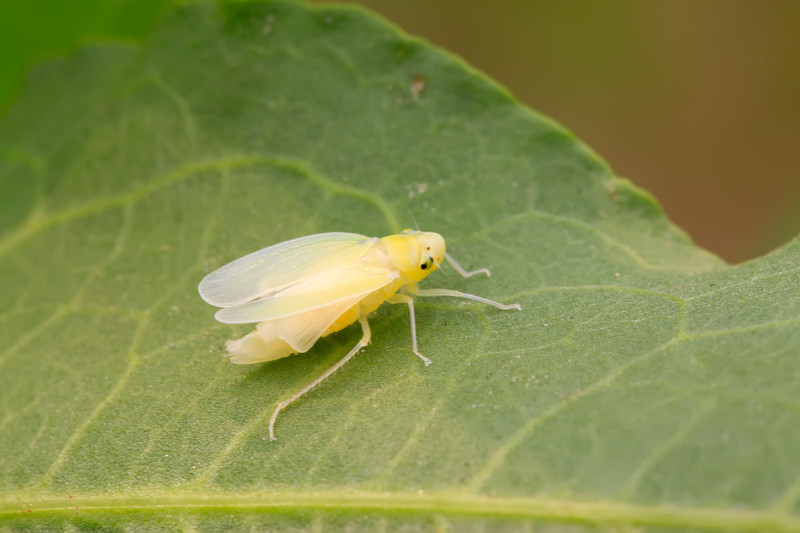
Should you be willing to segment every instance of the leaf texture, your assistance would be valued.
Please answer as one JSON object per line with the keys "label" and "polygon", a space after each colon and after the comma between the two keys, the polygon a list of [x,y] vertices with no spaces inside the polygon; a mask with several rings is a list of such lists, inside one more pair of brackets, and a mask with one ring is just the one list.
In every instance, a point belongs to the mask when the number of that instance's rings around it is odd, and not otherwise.
{"label": "leaf texture", "polygon": [[[19,100],[0,121],[0,190],[15,192],[0,198],[0,382],[0,525],[7,530],[93,529],[124,530],[336,530],[575,531],[639,527],[649,530],[800,530],[800,243],[797,239],[763,258],[732,267],[698,247],[668,221],[655,200],[615,173],[569,131],[520,105],[503,89],[459,60],[358,9],[279,2],[193,3],[171,12],[143,46],[103,44],[37,67]],[[438,297],[417,303],[419,347],[435,363],[427,369],[411,351],[406,307],[385,305],[371,318],[373,344],[278,418],[278,442],[268,441],[267,422],[274,407],[342,357],[360,338],[357,326],[319,341],[309,353],[255,366],[233,366],[222,358],[225,340],[243,335],[250,327],[218,324],[196,290],[203,276],[236,257],[293,237],[336,230],[380,237],[413,225],[412,215],[422,228],[444,234],[450,251],[466,268],[491,268],[493,277],[465,279],[437,272],[421,286],[453,288],[524,306],[518,313]]]}

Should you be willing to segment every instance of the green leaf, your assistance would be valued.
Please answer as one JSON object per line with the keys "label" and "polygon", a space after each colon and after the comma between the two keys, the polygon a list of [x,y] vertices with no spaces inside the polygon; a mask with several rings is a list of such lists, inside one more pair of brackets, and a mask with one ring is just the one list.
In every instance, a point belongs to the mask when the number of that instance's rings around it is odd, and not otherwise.
{"label": "green leaf", "polygon": [[23,85],[25,72],[36,60],[74,51],[78,45],[101,39],[141,39],[152,29],[159,11],[163,11],[167,5],[175,4],[174,0],[80,0],[68,2],[60,0],[37,0],[33,2],[11,0],[0,3],[0,49],[2,53],[2,62],[0,66],[0,114],[7,109]]}
{"label": "green leaf", "polygon": [[[271,3],[193,4],[171,13],[144,46],[99,45],[36,68],[23,95],[0,122],[0,527],[15,529],[359,530],[611,529],[800,530],[800,282],[800,239],[752,263],[732,267],[697,247],[667,220],[655,200],[615,174],[567,130],[519,105],[508,93],[458,60],[357,9]],[[422,286],[452,288],[523,306],[522,313],[434,297],[417,304],[419,348],[435,362],[427,369],[411,351],[406,307],[385,305],[371,318],[373,344],[278,418],[276,443],[268,440],[268,419],[276,405],[340,359],[360,338],[357,325],[321,340],[309,353],[261,365],[233,366],[223,358],[224,342],[252,328],[218,324],[195,290],[202,275],[246,253],[289,238],[323,231],[352,231],[379,237],[414,225],[444,234],[451,253],[468,268],[491,267],[491,279],[435,273]]]}

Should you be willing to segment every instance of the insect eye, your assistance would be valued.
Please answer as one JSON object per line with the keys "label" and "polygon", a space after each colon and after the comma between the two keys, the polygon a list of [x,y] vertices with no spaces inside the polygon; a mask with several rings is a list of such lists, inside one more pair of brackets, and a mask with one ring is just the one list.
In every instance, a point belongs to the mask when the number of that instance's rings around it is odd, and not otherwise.
{"label": "insect eye", "polygon": [[429,256],[425,260],[420,266],[421,270],[426,270],[432,267],[434,263],[433,258]]}

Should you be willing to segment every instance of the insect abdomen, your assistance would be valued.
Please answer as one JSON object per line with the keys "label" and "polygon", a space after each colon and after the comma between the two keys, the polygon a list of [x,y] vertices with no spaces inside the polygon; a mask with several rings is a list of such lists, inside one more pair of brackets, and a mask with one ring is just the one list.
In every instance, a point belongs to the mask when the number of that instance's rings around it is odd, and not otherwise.
{"label": "insect abdomen", "polygon": [[337,332],[356,322],[360,316],[368,315],[379,307],[399,289],[405,282],[400,278],[385,286],[369,294],[364,298],[348,309],[333,322],[323,335],[324,336]]}

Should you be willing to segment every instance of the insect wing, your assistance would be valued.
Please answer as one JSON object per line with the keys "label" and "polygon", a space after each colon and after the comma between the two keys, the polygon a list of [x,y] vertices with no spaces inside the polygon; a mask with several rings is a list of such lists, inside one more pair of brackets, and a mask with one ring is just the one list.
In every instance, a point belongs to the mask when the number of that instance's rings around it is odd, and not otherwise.
{"label": "insect wing", "polygon": [[337,268],[327,270],[277,293],[232,307],[220,309],[214,317],[219,321],[225,323],[250,323],[281,318],[325,307],[344,300],[363,298],[370,293],[385,286],[398,278],[399,274],[395,271],[361,262],[356,262]]}
{"label": "insect wing", "polygon": [[205,276],[198,287],[201,297],[207,302],[218,307],[229,307],[238,305],[262,296],[277,292],[285,288],[301,282],[326,270],[350,263],[361,258],[377,239],[357,234],[334,232],[307,236],[280,243],[255,252],[236,260]]}
{"label": "insect wing", "polygon": [[300,353],[308,351],[336,320],[350,308],[358,303],[364,296],[359,296],[351,298],[347,298],[317,309],[274,320],[275,331],[278,336]]}

